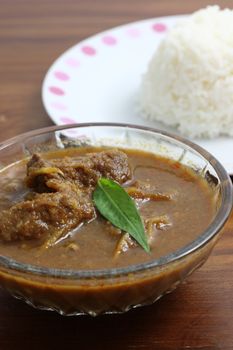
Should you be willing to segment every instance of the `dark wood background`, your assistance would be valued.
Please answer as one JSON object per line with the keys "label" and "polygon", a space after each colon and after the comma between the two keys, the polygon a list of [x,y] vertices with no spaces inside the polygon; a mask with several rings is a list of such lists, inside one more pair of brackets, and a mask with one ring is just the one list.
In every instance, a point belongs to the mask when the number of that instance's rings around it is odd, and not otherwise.
{"label": "dark wood background", "polygon": [[[105,316],[93,319],[88,317],[62,317],[54,313],[38,311],[11,297],[4,291],[0,290],[0,350],[23,349],[103,349],[156,349],[168,350],[172,349],[225,350],[233,350],[233,216],[226,225],[225,233],[206,264],[173,293],[164,297],[154,305],[135,310],[123,315]],[[44,75],[51,64],[63,51],[88,36],[111,27],[137,20],[153,17],[191,12],[208,4],[213,4],[217,1],[187,0],[118,0],[114,1],[106,0],[65,0],[61,1],[57,0],[0,0],[0,141],[32,129],[52,125],[41,103],[41,85]],[[221,6],[233,8],[233,1],[220,1]]]}

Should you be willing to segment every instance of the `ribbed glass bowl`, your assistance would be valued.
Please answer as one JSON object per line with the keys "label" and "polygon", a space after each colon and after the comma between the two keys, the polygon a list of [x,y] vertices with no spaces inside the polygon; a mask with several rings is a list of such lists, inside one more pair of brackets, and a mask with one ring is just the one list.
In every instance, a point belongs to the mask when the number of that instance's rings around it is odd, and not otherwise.
{"label": "ribbed glass bowl", "polygon": [[124,312],[132,308],[152,303],[166,293],[171,291],[190,274],[204,263],[220,235],[224,224],[229,216],[232,205],[232,186],[229,176],[219,162],[207,152],[198,146],[182,138],[158,130],[130,125],[98,123],[92,124],[73,125],[65,127],[52,127],[34,131],[19,136],[0,144],[0,168],[3,168],[17,161],[30,156],[34,152],[45,152],[70,147],[105,146],[137,149],[147,151],[176,160],[190,167],[207,181],[212,188],[217,207],[216,214],[211,223],[193,242],[170,254],[143,264],[133,265],[123,268],[95,270],[74,270],[46,268],[26,264],[16,261],[4,256],[0,256],[0,284],[16,297],[24,300],[29,304],[37,308],[56,311],[63,315],[77,315],[88,314],[94,316],[105,313],[113,313]]}

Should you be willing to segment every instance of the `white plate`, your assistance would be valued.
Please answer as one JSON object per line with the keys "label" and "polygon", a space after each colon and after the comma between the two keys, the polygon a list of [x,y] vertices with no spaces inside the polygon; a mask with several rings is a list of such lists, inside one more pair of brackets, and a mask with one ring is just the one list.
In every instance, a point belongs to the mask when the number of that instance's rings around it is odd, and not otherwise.
{"label": "white plate", "polygon": [[[142,74],[146,71],[148,63],[157,46],[166,33],[177,21],[186,16],[170,16],[168,17],[151,19],[132,23],[112,29],[89,38],[72,47],[58,58],[49,69],[44,80],[42,90],[42,97],[45,108],[52,120],[57,124],[64,124],[88,122],[120,122],[151,126],[166,130],[167,128],[155,122],[144,120],[137,109],[137,98]],[[233,174],[233,138],[217,138],[213,140],[192,140],[205,148],[217,158],[225,167],[229,173]]]}

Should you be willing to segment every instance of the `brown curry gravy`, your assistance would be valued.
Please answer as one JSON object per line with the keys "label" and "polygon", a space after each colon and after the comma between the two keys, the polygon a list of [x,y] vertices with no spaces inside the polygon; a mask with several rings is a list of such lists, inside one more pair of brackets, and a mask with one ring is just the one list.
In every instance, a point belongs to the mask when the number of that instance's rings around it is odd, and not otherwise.
{"label": "brown curry gravy", "polygon": [[[205,230],[212,220],[216,207],[212,190],[205,180],[196,174],[189,168],[171,160],[159,157],[153,154],[135,150],[124,150],[128,156],[134,179],[148,183],[155,187],[160,192],[169,193],[172,197],[172,201],[147,201],[139,206],[140,213],[143,218],[154,216],[167,215],[169,224],[160,229],[154,227],[150,254],[146,253],[140,246],[133,247],[124,253],[114,256],[115,248],[120,236],[111,233],[108,222],[99,216],[89,223],[84,224],[67,237],[49,249],[41,249],[41,242],[36,240],[22,242],[0,243],[0,254],[24,263],[45,267],[80,270],[114,268],[143,263],[166,255],[183,247],[194,240]],[[26,161],[21,161],[0,172],[1,194],[0,209],[4,209],[18,201],[29,191],[24,184]],[[102,150],[96,148],[80,149],[67,149],[42,155],[48,159],[55,158],[70,157],[84,154],[88,152],[94,152]],[[126,187],[131,185],[127,183]]]}

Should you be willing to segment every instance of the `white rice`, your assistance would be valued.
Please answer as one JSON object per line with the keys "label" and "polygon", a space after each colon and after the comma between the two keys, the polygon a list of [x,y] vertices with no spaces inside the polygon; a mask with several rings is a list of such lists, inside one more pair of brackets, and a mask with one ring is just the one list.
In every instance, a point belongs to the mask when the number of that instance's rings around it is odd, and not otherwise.
{"label": "white rice", "polygon": [[186,19],[182,20],[173,28],[169,32],[156,51],[148,67],[148,71],[143,77],[140,96],[140,107],[145,117],[162,122],[167,125],[175,127],[184,135],[192,137],[214,137],[221,134],[233,136],[233,11],[226,9],[221,11],[218,6],[212,6],[198,11]]}

